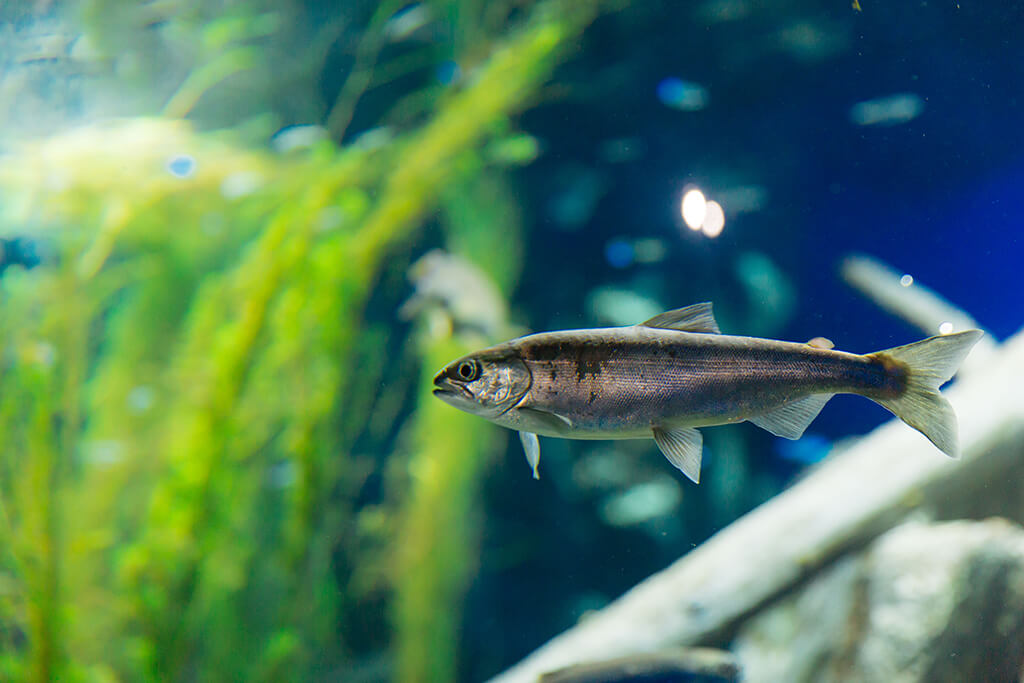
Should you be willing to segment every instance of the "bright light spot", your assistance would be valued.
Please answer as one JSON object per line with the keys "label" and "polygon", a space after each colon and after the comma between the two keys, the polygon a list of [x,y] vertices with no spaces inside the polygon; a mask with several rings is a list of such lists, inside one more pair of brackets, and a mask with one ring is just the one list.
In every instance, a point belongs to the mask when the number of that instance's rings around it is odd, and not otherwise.
{"label": "bright light spot", "polygon": [[904,287],[908,287],[912,285],[915,279],[909,274],[904,274],[900,279],[900,284]]}
{"label": "bright light spot", "polygon": [[705,235],[710,238],[714,238],[720,235],[724,227],[725,221],[724,211],[719,203],[714,201],[709,201],[706,205],[706,215],[703,224],[702,229]]}
{"label": "bright light spot", "polygon": [[681,205],[681,213],[685,222],[690,229],[695,231],[699,231],[704,223],[707,212],[707,202],[702,192],[698,189],[691,189],[684,194]]}
{"label": "bright light spot", "polygon": [[942,335],[946,335],[952,333],[954,329],[953,323],[948,321],[944,321],[939,326],[939,333]]}

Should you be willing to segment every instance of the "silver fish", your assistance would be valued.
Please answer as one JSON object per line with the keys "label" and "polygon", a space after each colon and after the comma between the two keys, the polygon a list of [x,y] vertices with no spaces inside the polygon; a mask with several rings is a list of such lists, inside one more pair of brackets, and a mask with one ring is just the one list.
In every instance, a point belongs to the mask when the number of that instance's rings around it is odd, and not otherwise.
{"label": "silver fish", "polygon": [[944,335],[866,355],[835,351],[825,339],[809,344],[721,334],[708,302],[663,313],[641,324],[627,327],[560,331],[529,335],[480,351],[452,362],[436,375],[434,394],[450,405],[519,432],[534,478],[539,461],[538,435],[578,439],[653,438],[667,459],[693,481],[698,483],[703,446],[699,427],[748,421],[782,438],[797,439],[835,393],[859,394],[879,403],[952,457],[959,457],[956,416],[938,388],[951,378],[982,334],[978,329]]}

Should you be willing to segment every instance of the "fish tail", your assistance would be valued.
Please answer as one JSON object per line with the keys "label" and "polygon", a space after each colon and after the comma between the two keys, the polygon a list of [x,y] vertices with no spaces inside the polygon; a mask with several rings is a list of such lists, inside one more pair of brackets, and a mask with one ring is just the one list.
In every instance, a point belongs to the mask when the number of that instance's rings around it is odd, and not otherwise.
{"label": "fish tail", "polygon": [[904,373],[904,386],[896,397],[871,397],[907,424],[922,433],[936,446],[950,457],[959,458],[958,428],[956,417],[951,405],[939,392],[939,387],[953,376],[966,356],[983,334],[980,330],[968,330],[960,333],[936,336],[910,344],[889,349],[868,355],[888,366],[894,366]]}

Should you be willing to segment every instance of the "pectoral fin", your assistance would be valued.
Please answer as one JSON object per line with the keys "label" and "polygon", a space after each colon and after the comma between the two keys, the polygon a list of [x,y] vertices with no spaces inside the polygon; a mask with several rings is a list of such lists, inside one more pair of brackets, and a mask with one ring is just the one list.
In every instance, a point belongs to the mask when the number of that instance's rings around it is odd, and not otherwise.
{"label": "pectoral fin", "polygon": [[669,430],[653,427],[653,436],[660,450],[671,463],[695,483],[699,483],[702,454],[702,435],[696,428],[680,428]]}
{"label": "pectoral fin", "polygon": [[522,443],[527,461],[532,470],[534,479],[539,479],[538,468],[540,455],[539,442],[538,436],[534,433],[519,431],[519,436]]}
{"label": "pectoral fin", "polygon": [[813,394],[804,398],[788,403],[777,409],[765,414],[748,418],[749,421],[777,436],[789,439],[799,439],[808,426],[817,416],[833,394]]}
{"label": "pectoral fin", "polygon": [[528,426],[531,424],[536,427],[542,427],[556,434],[564,433],[567,429],[571,429],[573,425],[570,419],[559,414],[555,413],[528,407],[517,408],[518,412],[528,421],[523,426]]}

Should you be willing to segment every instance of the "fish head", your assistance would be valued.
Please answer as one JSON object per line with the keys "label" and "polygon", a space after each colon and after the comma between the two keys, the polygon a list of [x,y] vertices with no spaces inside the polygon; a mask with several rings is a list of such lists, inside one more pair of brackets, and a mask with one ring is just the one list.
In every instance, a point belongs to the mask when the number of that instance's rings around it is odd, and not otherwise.
{"label": "fish head", "polygon": [[504,414],[519,402],[530,389],[532,378],[530,371],[516,352],[510,349],[493,349],[471,354],[450,363],[434,377],[434,395],[456,408],[487,419],[494,419]]}

